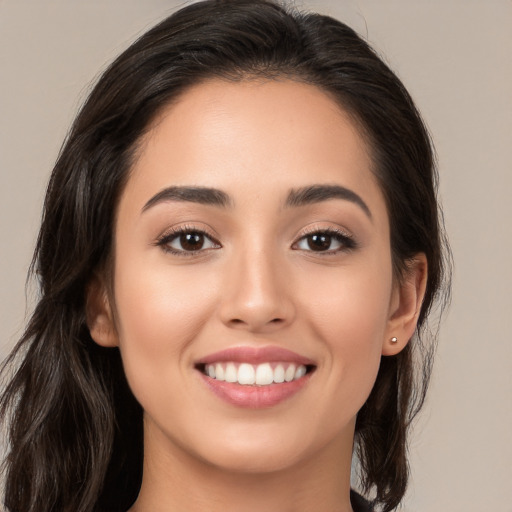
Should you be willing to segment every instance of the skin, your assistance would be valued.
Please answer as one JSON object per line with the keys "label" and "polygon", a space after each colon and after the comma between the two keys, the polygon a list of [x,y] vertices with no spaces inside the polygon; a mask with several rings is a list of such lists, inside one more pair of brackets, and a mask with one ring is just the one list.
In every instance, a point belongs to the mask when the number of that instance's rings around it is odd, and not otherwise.
{"label": "skin", "polygon": [[[189,89],[160,115],[146,135],[119,204],[116,223],[113,298],[99,275],[94,280],[89,291],[88,322],[94,340],[104,346],[119,346],[129,384],[144,409],[145,456],[142,489],[131,512],[188,511],[351,511],[349,497],[351,460],[356,416],[372,389],[382,355],[394,355],[402,349],[413,334],[425,284],[426,260],[418,254],[409,274],[398,284],[392,273],[389,221],[382,192],[372,172],[368,146],[347,114],[327,94],[312,86],[289,81],[246,81],[233,84],[214,79]],[[266,409],[246,409],[224,402],[208,389],[194,364],[201,358],[228,347],[269,345],[287,348],[314,361],[316,368],[306,385],[292,398]],[[169,199],[145,206],[158,193],[170,186],[198,186],[219,189],[229,196],[228,206],[209,205]],[[359,196],[370,212],[353,200],[333,198],[298,206],[285,206],[290,190],[320,184],[343,186]],[[203,250],[178,256],[157,242],[173,228],[200,230],[208,234]],[[327,251],[313,251],[308,244],[312,231],[338,230],[353,239],[355,247],[333,240]],[[179,239],[174,239],[171,249],[180,249]]]}

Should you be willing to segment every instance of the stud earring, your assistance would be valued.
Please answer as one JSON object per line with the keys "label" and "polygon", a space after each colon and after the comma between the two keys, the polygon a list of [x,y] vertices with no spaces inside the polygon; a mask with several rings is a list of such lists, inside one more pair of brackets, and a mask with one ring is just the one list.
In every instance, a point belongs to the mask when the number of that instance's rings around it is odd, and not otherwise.
{"label": "stud earring", "polygon": [[398,338],[396,337],[392,337],[390,340],[390,341],[392,344],[396,344],[398,342]]}

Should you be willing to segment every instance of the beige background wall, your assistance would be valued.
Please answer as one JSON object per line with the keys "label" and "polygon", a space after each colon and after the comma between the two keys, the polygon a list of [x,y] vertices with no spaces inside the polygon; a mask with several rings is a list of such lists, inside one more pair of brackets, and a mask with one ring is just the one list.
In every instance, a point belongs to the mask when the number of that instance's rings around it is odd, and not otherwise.
{"label": "beige background wall", "polygon": [[[442,329],[439,353],[430,397],[411,444],[412,485],[404,510],[408,512],[512,512],[512,336],[508,322],[512,316],[512,0],[308,0],[298,4],[337,16],[362,33],[381,51],[411,91],[432,131],[439,155],[442,197],[456,264],[453,305]],[[72,117],[98,71],[139,34],[182,3],[170,0],[0,0],[0,356],[4,356],[15,341],[25,318],[24,281],[36,235],[46,180]]]}

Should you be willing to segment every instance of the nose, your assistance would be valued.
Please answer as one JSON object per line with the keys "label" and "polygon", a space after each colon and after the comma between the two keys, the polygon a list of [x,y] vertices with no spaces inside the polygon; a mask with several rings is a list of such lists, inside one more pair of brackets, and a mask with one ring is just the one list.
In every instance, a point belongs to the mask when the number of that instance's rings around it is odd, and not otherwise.
{"label": "nose", "polygon": [[220,307],[221,321],[229,327],[257,333],[271,332],[289,325],[295,317],[295,307],[292,298],[291,281],[286,278],[282,263],[280,265],[274,256],[262,249],[257,252],[241,254],[229,263],[228,277]]}

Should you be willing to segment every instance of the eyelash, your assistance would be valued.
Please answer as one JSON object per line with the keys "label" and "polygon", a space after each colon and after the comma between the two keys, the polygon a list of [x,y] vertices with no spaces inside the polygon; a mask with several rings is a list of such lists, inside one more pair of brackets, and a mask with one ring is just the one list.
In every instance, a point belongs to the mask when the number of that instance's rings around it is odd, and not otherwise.
{"label": "eyelash", "polygon": [[[192,226],[183,226],[181,227],[174,228],[166,232],[158,238],[155,245],[161,247],[165,252],[182,257],[187,257],[194,256],[201,252],[207,251],[207,250],[220,248],[221,244],[211,235],[203,229],[199,229]],[[171,243],[183,235],[190,235],[192,234],[199,235],[210,241],[215,247],[211,247],[204,249],[202,248],[198,250],[178,250],[171,247],[170,244]]]}
{"label": "eyelash", "polygon": [[[166,232],[158,238],[155,244],[167,252],[177,256],[187,257],[194,256],[201,252],[223,247],[216,239],[203,229],[199,229],[192,226],[182,226]],[[310,230],[304,234],[292,245],[292,249],[297,250],[301,250],[319,255],[331,255],[357,248],[357,244],[352,236],[341,230],[333,228],[316,228]],[[196,250],[175,249],[168,245],[183,235],[193,235],[193,234],[201,236],[209,240],[213,246]],[[340,248],[316,251],[312,250],[302,249],[297,245],[315,235],[329,237],[340,244]]]}
{"label": "eyelash", "polygon": [[[294,249],[300,242],[305,241],[309,238],[315,235],[323,235],[335,240],[340,244],[340,248],[323,251],[306,250],[306,252],[310,252],[317,255],[326,256],[348,251],[357,248],[357,244],[353,237],[344,231],[334,228],[314,228],[309,230],[298,239],[292,246]],[[298,248],[294,250],[305,250]]]}

